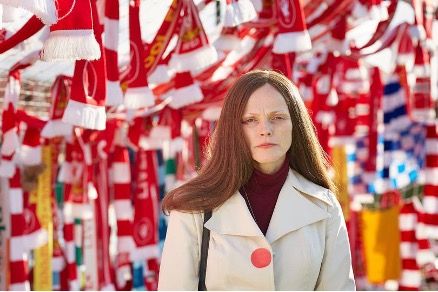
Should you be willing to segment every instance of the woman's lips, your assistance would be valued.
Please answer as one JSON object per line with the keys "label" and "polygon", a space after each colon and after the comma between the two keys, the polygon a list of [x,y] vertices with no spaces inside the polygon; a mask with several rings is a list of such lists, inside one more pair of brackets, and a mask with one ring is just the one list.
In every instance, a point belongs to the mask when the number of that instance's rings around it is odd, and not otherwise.
{"label": "woman's lips", "polygon": [[276,146],[276,144],[268,143],[263,143],[265,144],[261,144],[256,147],[259,148],[269,148],[275,146]]}

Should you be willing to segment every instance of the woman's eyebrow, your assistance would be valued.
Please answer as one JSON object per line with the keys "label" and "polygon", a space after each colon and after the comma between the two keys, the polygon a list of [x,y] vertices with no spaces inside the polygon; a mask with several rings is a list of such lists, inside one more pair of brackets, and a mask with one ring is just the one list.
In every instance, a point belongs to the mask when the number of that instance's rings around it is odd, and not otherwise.
{"label": "woman's eyebrow", "polygon": [[[278,111],[274,111],[267,113],[270,114],[287,114],[288,112],[281,110],[276,110]],[[259,113],[245,113],[244,116],[248,116],[252,115],[255,116],[259,115]]]}

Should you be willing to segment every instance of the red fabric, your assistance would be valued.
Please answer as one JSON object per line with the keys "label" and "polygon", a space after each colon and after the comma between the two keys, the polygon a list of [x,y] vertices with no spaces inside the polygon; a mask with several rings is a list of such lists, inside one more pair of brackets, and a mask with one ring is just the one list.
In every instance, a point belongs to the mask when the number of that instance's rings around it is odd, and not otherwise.
{"label": "red fabric", "polygon": [[173,109],[167,106],[160,112],[159,120],[158,124],[161,126],[166,126],[171,128],[171,139],[181,136],[181,130],[182,114],[181,110],[179,110]]}
{"label": "red fabric", "polygon": [[[302,32],[307,30],[304,13],[301,5],[300,0],[290,0],[284,1],[280,0],[276,0],[277,15],[277,19],[280,33],[295,32]],[[287,10],[284,8],[287,1]],[[285,10],[289,13],[284,13]]]}
{"label": "red fabric", "polygon": [[33,116],[29,114],[25,111],[21,109],[19,109],[16,111],[17,119],[21,122],[22,122],[26,123],[28,127],[31,127],[39,131],[45,126],[47,122],[35,116]]}
{"label": "red fabric", "polygon": [[12,261],[9,263],[10,275],[10,284],[15,284],[25,282],[28,280],[28,266],[26,261]]}
{"label": "red fabric", "polygon": [[180,34],[175,50],[175,54],[181,54],[181,55],[195,51],[203,47],[208,45],[208,39],[201,22],[198,13],[197,9],[195,5],[192,0],[184,1],[185,5],[183,8],[184,10],[184,18],[182,22],[182,26]]}
{"label": "red fabric", "polygon": [[69,77],[64,75],[60,75],[56,77],[56,78],[50,89],[52,104],[51,102],[50,117],[52,119],[62,119],[63,114],[68,101],[70,97],[71,77]]}
{"label": "red fabric", "polygon": [[295,53],[291,53],[281,54],[272,53],[272,62],[271,62],[273,70],[281,72],[284,75],[289,79],[292,79],[293,67],[296,55]]}
{"label": "red fabric", "polygon": [[183,1],[173,0],[165,17],[162,24],[158,30],[156,35],[153,41],[145,47],[144,54],[145,57],[144,62],[145,69],[147,74],[150,75],[154,71],[156,67],[161,61],[164,53],[171,39],[174,34],[179,34],[181,27],[181,21],[180,17],[177,17],[181,12]]}
{"label": "red fabric", "polygon": [[93,23],[90,0],[64,0],[60,1],[57,1],[58,22],[50,27],[50,31],[75,30],[89,30],[93,28]]}
{"label": "red fabric", "polygon": [[140,1],[131,1],[129,7],[129,29],[130,47],[131,57],[127,84],[129,88],[144,87],[148,86],[147,76],[147,72],[143,62],[146,56],[143,47],[143,43],[141,37],[141,32],[139,15],[140,9]]}
{"label": "red fabric", "polygon": [[16,33],[7,39],[2,41],[0,41],[0,54],[5,52],[26,40],[27,39],[35,34],[44,27],[44,25],[42,21],[35,16],[32,16]]}
{"label": "red fabric", "polygon": [[32,127],[28,127],[25,132],[23,139],[23,145],[26,145],[32,147],[36,147],[41,145],[40,136],[40,129]]}

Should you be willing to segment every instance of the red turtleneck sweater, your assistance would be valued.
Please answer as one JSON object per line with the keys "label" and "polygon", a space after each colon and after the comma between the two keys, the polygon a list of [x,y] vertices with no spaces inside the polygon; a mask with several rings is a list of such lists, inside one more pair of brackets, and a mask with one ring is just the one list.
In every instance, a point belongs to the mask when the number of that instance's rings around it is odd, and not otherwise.
{"label": "red turtleneck sweater", "polygon": [[[263,234],[266,235],[267,230],[281,189],[288,175],[289,167],[288,159],[285,159],[284,163],[276,173],[270,174],[265,174],[255,168],[249,182],[239,190],[245,200],[251,213],[251,209],[254,214],[256,222]],[[248,197],[249,203],[245,195],[245,191]]]}

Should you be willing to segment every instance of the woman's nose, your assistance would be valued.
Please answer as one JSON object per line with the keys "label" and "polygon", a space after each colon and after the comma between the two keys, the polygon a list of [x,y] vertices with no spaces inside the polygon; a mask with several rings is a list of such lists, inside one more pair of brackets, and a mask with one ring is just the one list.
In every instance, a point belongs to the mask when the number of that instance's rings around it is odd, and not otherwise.
{"label": "woman's nose", "polygon": [[261,136],[271,136],[272,134],[272,123],[271,125],[270,121],[262,121],[261,123],[261,127],[260,132]]}

